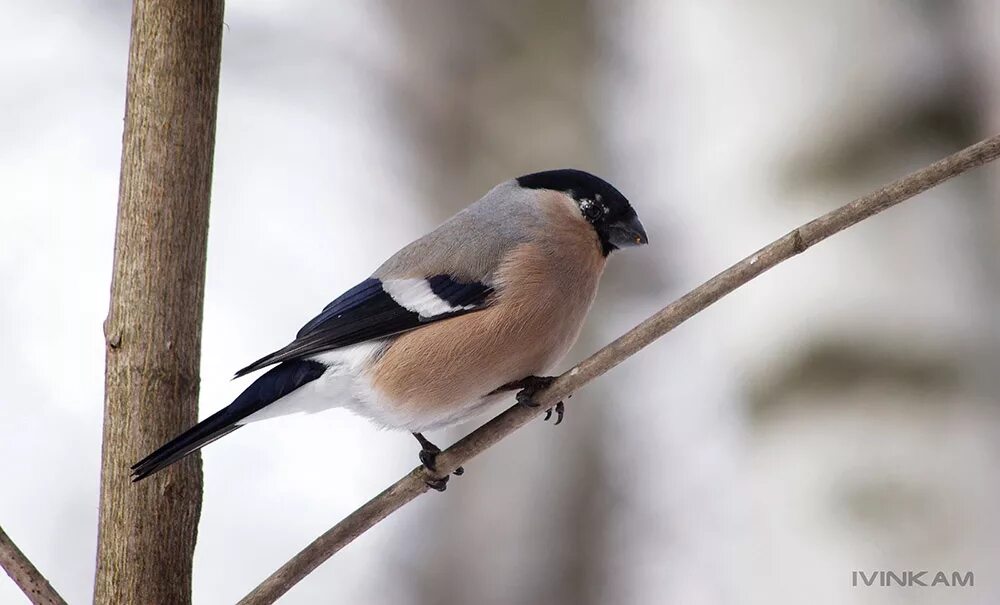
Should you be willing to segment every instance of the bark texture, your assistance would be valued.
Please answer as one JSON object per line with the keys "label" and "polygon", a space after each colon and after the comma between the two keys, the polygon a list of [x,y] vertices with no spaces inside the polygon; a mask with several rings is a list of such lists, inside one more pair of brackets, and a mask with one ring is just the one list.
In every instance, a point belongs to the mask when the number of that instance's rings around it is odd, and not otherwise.
{"label": "bark texture", "polygon": [[54,589],[48,581],[14,543],[0,526],[0,568],[3,568],[28,599],[34,605],[66,605],[65,601]]}
{"label": "bark texture", "polygon": [[100,508],[95,603],[190,603],[192,562],[202,495],[201,459],[195,455],[146,481],[132,485],[129,468],[139,458],[196,421],[207,237],[224,7],[223,0],[135,0],[133,8],[119,200],[110,309],[105,328],[107,351]]}

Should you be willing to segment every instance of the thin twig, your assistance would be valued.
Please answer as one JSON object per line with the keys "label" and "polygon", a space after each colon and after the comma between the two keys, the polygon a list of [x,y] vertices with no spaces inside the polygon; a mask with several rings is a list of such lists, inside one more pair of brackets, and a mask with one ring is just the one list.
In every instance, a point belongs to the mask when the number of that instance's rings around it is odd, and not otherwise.
{"label": "thin twig", "polygon": [[0,565],[34,605],[66,605],[66,603],[46,579],[0,527]]}
{"label": "thin twig", "polygon": [[[542,412],[609,370],[732,291],[766,271],[836,233],[964,172],[1000,157],[1000,134],[945,158],[824,215],[796,229],[725,270],[672,303],[561,376],[546,389],[538,392],[534,399],[538,407],[513,406],[474,431],[438,456],[436,462],[438,473],[443,477],[530,421]],[[239,605],[269,605],[330,557],[381,520],[428,490],[425,480],[428,476],[422,467],[418,467],[384,491],[360,507],[297,554],[239,602]]]}

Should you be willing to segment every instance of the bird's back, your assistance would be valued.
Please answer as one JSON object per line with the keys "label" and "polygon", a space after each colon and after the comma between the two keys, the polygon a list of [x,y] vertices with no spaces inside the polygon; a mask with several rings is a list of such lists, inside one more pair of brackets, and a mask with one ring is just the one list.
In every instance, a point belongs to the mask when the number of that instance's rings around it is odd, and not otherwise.
{"label": "bird's back", "polygon": [[533,226],[541,224],[542,211],[531,193],[522,189],[513,181],[507,181],[495,187],[479,200],[453,216],[431,232],[401,249],[386,261],[374,272],[373,277],[380,279],[422,277],[445,272],[461,280],[492,280],[504,255],[515,247],[531,238]]}

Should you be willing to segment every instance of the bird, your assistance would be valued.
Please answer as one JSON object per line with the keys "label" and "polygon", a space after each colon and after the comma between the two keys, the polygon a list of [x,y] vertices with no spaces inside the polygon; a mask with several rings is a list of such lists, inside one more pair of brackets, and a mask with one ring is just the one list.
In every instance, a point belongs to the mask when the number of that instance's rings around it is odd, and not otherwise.
{"label": "bird", "polygon": [[[643,226],[627,198],[606,180],[578,169],[558,169],[532,173],[502,182],[429,233],[400,249],[365,279],[336,298],[300,329],[292,342],[237,371],[235,379],[266,368],[230,405],[211,415],[149,454],[130,468],[133,482],[144,479],[247,424],[286,414],[342,407],[387,428],[409,430],[422,446],[418,458],[428,470],[428,486],[444,491],[448,479],[434,476],[438,448],[422,434],[463,421],[517,391],[516,402],[532,406],[532,396],[555,379],[548,375],[576,341],[595,296],[609,255],[616,250],[649,243]],[[555,405],[557,424],[563,419],[562,402]]]}

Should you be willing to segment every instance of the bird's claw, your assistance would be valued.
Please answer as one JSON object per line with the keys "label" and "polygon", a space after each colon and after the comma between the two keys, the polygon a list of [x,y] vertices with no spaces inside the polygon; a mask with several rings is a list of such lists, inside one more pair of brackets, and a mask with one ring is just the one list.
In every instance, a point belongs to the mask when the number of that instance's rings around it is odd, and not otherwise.
{"label": "bird's claw", "polygon": [[[537,407],[540,405],[534,402],[534,396],[540,391],[550,386],[556,379],[556,377],[548,377],[530,376],[522,380],[512,384],[521,389],[516,395],[516,400],[519,405],[526,407]],[[543,420],[548,421],[552,416],[554,410],[557,417],[554,425],[560,424],[564,417],[565,410],[563,402],[561,401],[551,408],[547,409]]]}
{"label": "bird's claw", "polygon": [[432,489],[440,492],[444,492],[447,488],[449,477],[445,476],[446,477],[431,478],[429,477],[425,479],[426,485]]}
{"label": "bird's claw", "polygon": [[[423,466],[431,472],[437,472],[436,462],[437,456],[441,451],[438,447],[434,449],[422,449],[418,455]],[[452,473],[456,475],[461,475],[465,472],[463,467],[458,467]]]}
{"label": "bird's claw", "polygon": [[440,449],[422,449],[418,455],[419,459],[424,467],[430,471],[436,472],[436,460],[437,456],[440,452]]}
{"label": "bird's claw", "polygon": [[520,389],[516,395],[516,400],[519,405],[526,407],[538,407],[538,404],[533,401],[535,395],[540,391],[548,387],[555,381],[556,377],[546,376],[530,376],[511,384]]}
{"label": "bird's claw", "polygon": [[540,405],[533,401],[533,394],[526,394],[527,389],[519,391],[516,396],[516,403],[524,407],[537,407]]}
{"label": "bird's claw", "polygon": [[553,409],[556,414],[556,420],[553,426],[559,425],[563,420],[565,411],[563,402],[561,400],[552,408],[547,409],[543,421],[547,421],[552,417]]}
{"label": "bird's claw", "polygon": [[[419,458],[424,468],[430,473],[437,474],[436,459],[441,450],[422,449],[419,454]],[[431,488],[437,491],[442,492],[446,490],[450,476],[439,477],[431,475],[425,478],[425,483]],[[454,475],[459,476],[464,474],[464,467],[458,467],[453,472]]]}
{"label": "bird's claw", "polygon": [[[436,464],[437,456],[441,453],[441,449],[418,433],[414,433],[414,435],[420,443],[422,448],[418,455],[422,465],[429,473],[434,474],[438,473]],[[425,479],[425,483],[431,488],[442,492],[446,490],[449,476],[441,477],[431,476]],[[459,476],[464,474],[464,467],[458,467],[453,472],[454,475]]]}

